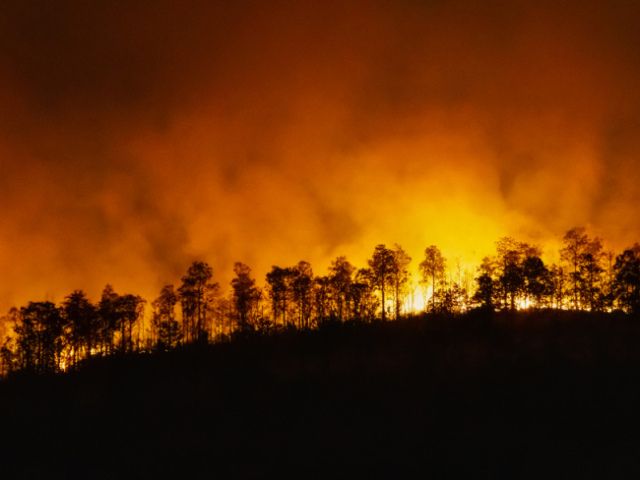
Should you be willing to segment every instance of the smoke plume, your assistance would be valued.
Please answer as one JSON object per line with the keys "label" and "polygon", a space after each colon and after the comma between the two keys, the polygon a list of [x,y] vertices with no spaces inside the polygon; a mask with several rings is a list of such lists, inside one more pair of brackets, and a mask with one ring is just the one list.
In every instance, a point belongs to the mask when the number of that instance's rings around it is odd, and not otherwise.
{"label": "smoke plume", "polygon": [[94,299],[108,282],[120,293],[139,293],[151,300],[165,283],[176,283],[195,258],[209,262],[222,286],[227,286],[235,260],[251,265],[260,283],[271,265],[287,266],[306,259],[320,274],[338,254],[363,267],[377,243],[401,244],[418,263],[427,245],[437,244],[448,256],[474,260],[493,252],[493,242],[505,235],[550,246],[572,226],[587,226],[619,249],[639,239],[640,161],[640,6],[632,2],[600,1],[453,0],[307,1],[124,1],[36,0],[29,2],[4,2],[0,11],[0,308],[46,298],[58,301],[75,289],[85,289]]}

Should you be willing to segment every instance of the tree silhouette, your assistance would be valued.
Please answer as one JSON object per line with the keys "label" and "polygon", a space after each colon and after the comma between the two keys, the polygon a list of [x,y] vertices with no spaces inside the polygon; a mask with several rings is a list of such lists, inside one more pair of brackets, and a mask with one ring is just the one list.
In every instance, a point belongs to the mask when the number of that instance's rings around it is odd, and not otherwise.
{"label": "tree silhouette", "polygon": [[98,304],[98,311],[100,323],[100,336],[101,350],[106,354],[110,354],[114,352],[114,335],[118,328],[119,315],[117,303],[119,296],[113,289],[111,285],[107,284],[102,293],[100,302]]}
{"label": "tree silhouette", "polygon": [[332,262],[329,268],[329,275],[332,297],[334,306],[334,310],[337,316],[341,321],[350,318],[351,291],[352,277],[355,271],[355,267],[348,262],[345,256],[341,256]]}
{"label": "tree silhouette", "polygon": [[401,304],[403,303],[406,292],[407,286],[410,280],[410,275],[408,268],[412,258],[404,251],[400,245],[396,244],[392,250],[393,256],[393,263],[390,277],[395,307],[395,318],[400,319]]}
{"label": "tree silhouette", "polygon": [[321,323],[331,315],[331,279],[327,276],[319,276],[314,278],[313,287],[313,308],[316,319],[316,323]]}
{"label": "tree silhouette", "polygon": [[510,237],[502,237],[496,244],[496,248],[498,256],[497,264],[500,265],[500,273],[498,281],[502,295],[502,307],[515,310],[518,302],[518,298],[524,285],[524,278],[520,262],[523,252],[528,249],[528,245],[516,241]]}
{"label": "tree silhouette", "polygon": [[11,373],[16,370],[19,366],[17,364],[16,354],[14,353],[16,349],[15,344],[13,337],[9,336],[5,336],[2,346],[0,349],[0,358],[1,364],[0,373],[0,377],[3,377]]}
{"label": "tree silhouette", "polygon": [[173,285],[168,285],[163,287],[158,298],[152,304],[153,311],[152,326],[156,339],[158,347],[161,350],[174,347],[179,343],[182,336],[179,325],[175,317],[175,307],[179,299],[178,295],[175,291]]}
{"label": "tree silhouette", "polygon": [[441,291],[438,296],[442,299],[441,306],[441,310],[443,313],[454,314],[460,313],[466,305],[467,291],[455,279],[450,278],[447,282],[442,284]]}
{"label": "tree silhouette", "polygon": [[51,302],[29,302],[28,307],[22,307],[15,317],[16,323],[14,330],[16,334],[17,360],[21,369],[34,371],[40,373],[56,372],[66,367],[63,357],[63,352],[65,348],[65,321],[59,309]]}
{"label": "tree silhouette", "polygon": [[431,297],[431,311],[433,314],[436,310],[436,294],[438,283],[444,275],[446,266],[446,261],[439,249],[435,246],[432,245],[425,250],[425,259],[421,262],[419,266],[422,284],[426,286],[431,281],[432,294]]}
{"label": "tree silhouette", "polygon": [[566,293],[568,289],[569,278],[563,265],[552,265],[549,270],[549,277],[551,284],[551,298],[552,296],[551,304],[557,309],[564,309],[566,302]]}
{"label": "tree silhouette", "polygon": [[613,251],[610,250],[603,253],[603,261],[604,265],[603,270],[603,283],[602,287],[603,309],[606,311],[610,311],[614,309],[615,295],[615,272],[614,267],[616,256]]}
{"label": "tree silhouette", "polygon": [[69,343],[71,350],[71,365],[75,367],[83,356],[90,356],[97,342],[100,331],[100,326],[97,309],[88,299],[83,291],[77,290],[64,299],[62,303],[62,312],[66,319],[66,323],[69,330]]}
{"label": "tree silhouette", "polygon": [[594,311],[603,309],[604,303],[601,287],[601,275],[604,270],[600,265],[600,247],[587,253],[580,255],[579,260],[580,302],[581,305],[586,305],[588,309]]}
{"label": "tree silhouette", "polygon": [[374,253],[372,259],[368,260],[371,282],[380,293],[381,299],[382,320],[386,321],[386,293],[392,281],[392,276],[395,263],[395,257],[392,250],[388,249],[382,244],[375,247]]}
{"label": "tree silhouette", "polygon": [[628,312],[636,312],[640,311],[640,259],[636,255],[633,250],[628,249],[616,258],[616,262],[614,266],[616,285],[616,297],[619,304],[622,309]]}
{"label": "tree silhouette", "polygon": [[524,291],[528,298],[532,301],[534,308],[540,308],[545,306],[545,298],[549,297],[552,293],[552,285],[549,271],[540,258],[536,256],[527,256],[522,265],[522,274],[524,281]]}
{"label": "tree silhouette", "polygon": [[292,269],[273,266],[271,271],[267,273],[266,277],[267,291],[269,297],[271,301],[274,323],[277,324],[279,316],[281,318],[283,327],[286,323],[287,311],[289,299],[292,296],[291,285],[293,278],[293,273]]}
{"label": "tree silhouette", "polygon": [[212,279],[212,268],[206,263],[198,261],[194,261],[188,270],[186,276],[182,277],[182,284],[178,291],[182,309],[183,329],[183,337],[186,342],[190,342],[204,339],[207,334],[207,315],[209,303],[219,288],[217,283],[212,284],[208,282]]}
{"label": "tree silhouette", "polygon": [[292,269],[292,287],[293,299],[297,306],[298,320],[298,324],[300,328],[309,328],[311,319],[313,294],[313,273],[311,265],[307,262],[301,261]]}
{"label": "tree silhouette", "polygon": [[115,305],[117,316],[117,322],[116,324],[120,331],[121,352],[134,351],[133,334],[133,328],[144,314],[144,308],[146,301],[139,296],[131,294],[120,295],[116,300]]}
{"label": "tree silhouette", "polygon": [[354,281],[351,286],[351,297],[353,300],[353,311],[354,317],[364,321],[369,322],[374,319],[380,303],[375,294],[375,288],[371,280],[372,278],[370,269],[365,268],[357,270]]}
{"label": "tree silhouette", "polygon": [[490,275],[486,273],[482,273],[476,280],[478,286],[476,291],[472,298],[473,302],[479,304],[484,307],[494,309],[494,283]]}
{"label": "tree silhouette", "polygon": [[238,317],[239,328],[242,332],[248,328],[252,310],[257,304],[261,295],[259,290],[250,275],[251,269],[247,266],[239,262],[235,262],[234,271],[236,275],[231,282],[233,293],[234,306]]}
{"label": "tree silhouette", "polygon": [[564,248],[560,250],[561,260],[569,264],[572,270],[570,277],[572,281],[572,306],[574,310],[581,309],[583,306],[580,301],[581,293],[581,288],[583,281],[582,273],[580,269],[581,262],[584,261],[584,255],[591,253],[593,256],[599,254],[602,249],[602,244],[600,238],[591,239],[585,233],[585,229],[576,227],[568,231],[563,238]]}

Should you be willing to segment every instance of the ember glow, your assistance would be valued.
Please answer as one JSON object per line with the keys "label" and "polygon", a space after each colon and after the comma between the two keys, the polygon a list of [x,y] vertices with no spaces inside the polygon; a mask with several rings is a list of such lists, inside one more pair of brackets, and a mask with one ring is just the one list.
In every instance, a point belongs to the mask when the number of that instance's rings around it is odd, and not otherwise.
{"label": "ember glow", "polygon": [[[236,260],[249,265],[260,282],[272,265],[291,265],[306,259],[319,274],[340,254],[362,267],[377,244],[401,244],[418,265],[427,245],[438,245],[451,263],[456,257],[471,264],[493,253],[494,242],[505,235],[555,248],[566,230],[582,224],[620,249],[639,239],[640,125],[640,5],[634,2],[426,1],[197,2],[95,2],[38,0],[31,2],[5,2],[0,8],[0,270],[0,309],[44,299],[58,301],[79,287],[96,300],[105,284],[152,299],[164,284],[176,283],[193,260],[202,259],[214,268],[214,279],[226,288]],[[414,303],[425,302],[418,288]]]}

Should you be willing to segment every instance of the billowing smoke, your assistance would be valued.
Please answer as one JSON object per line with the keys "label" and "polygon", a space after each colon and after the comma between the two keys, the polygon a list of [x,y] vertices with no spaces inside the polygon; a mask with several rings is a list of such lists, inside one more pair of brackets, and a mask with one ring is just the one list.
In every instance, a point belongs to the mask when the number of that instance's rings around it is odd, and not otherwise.
{"label": "billowing smoke", "polygon": [[427,245],[436,244],[448,255],[474,259],[492,252],[494,240],[506,235],[547,244],[574,226],[588,226],[619,249],[640,238],[639,190],[640,172],[640,6],[632,2],[595,1],[456,0],[305,1],[42,1],[2,3],[0,20],[0,308],[46,298],[57,300],[80,287],[96,298],[107,281],[119,292],[139,293],[151,300],[165,283],[176,283],[194,258],[214,266],[216,279],[226,286],[235,260],[250,264],[260,282],[270,267],[309,260],[319,274],[339,254],[362,266],[377,243],[399,243],[418,261]]}

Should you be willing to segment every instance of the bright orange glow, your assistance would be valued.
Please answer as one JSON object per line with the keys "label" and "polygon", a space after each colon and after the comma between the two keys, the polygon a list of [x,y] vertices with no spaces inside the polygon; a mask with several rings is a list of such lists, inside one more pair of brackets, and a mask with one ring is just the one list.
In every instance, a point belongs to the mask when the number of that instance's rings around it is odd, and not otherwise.
{"label": "bright orange glow", "polygon": [[[564,232],[575,225],[585,225],[620,249],[639,239],[640,151],[636,128],[640,123],[637,2],[587,2],[578,10],[568,2],[465,2],[367,1],[281,2],[276,9],[264,2],[188,2],[188,8],[163,0],[150,7],[144,3],[92,2],[77,10],[66,1],[51,19],[37,6],[8,2],[0,8],[3,53],[0,69],[0,203],[3,224],[0,239],[0,313],[30,301],[61,300],[75,289],[84,289],[94,301],[108,282],[120,293],[137,293],[151,302],[165,284],[178,284],[192,260],[208,261],[225,294],[236,260],[249,265],[261,286],[271,265],[290,266],[304,259],[322,276],[334,258],[344,254],[356,267],[364,267],[377,244],[400,244],[412,258],[413,282],[426,247],[437,244],[452,266],[456,258],[472,269],[494,251],[494,242],[504,235],[545,246],[551,256]],[[418,293],[405,308],[421,311],[426,300]]]}
{"label": "bright orange glow", "polygon": [[417,286],[413,286],[412,290],[405,300],[403,308],[405,312],[417,314],[425,310],[425,297],[421,288]]}
{"label": "bright orange glow", "polygon": [[519,310],[525,310],[529,308],[532,304],[532,303],[529,298],[526,297],[518,301],[517,308]]}

